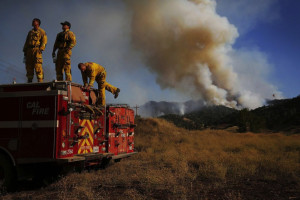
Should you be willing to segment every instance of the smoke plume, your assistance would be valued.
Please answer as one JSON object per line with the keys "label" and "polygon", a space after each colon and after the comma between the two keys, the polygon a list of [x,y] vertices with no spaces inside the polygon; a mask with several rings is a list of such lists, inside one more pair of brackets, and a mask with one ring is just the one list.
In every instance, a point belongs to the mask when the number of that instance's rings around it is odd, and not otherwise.
{"label": "smoke plume", "polygon": [[216,2],[213,0],[142,0],[137,1],[131,0],[125,1],[133,14],[132,19],[132,44],[134,48],[141,52],[144,60],[149,70],[157,75],[156,80],[159,85],[163,88],[173,88],[186,94],[194,97],[203,98],[207,103],[232,107],[246,107],[253,108],[263,104],[264,97],[247,88],[241,87],[239,76],[233,69],[239,66],[232,67],[232,63],[236,63],[230,55],[234,51],[232,46],[238,35],[237,29],[224,17],[219,16],[216,12]]}

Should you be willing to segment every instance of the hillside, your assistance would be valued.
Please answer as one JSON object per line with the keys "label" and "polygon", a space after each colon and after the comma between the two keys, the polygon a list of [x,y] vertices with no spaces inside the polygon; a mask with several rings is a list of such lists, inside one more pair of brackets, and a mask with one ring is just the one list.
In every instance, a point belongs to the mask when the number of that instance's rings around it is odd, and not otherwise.
{"label": "hillside", "polygon": [[250,131],[254,132],[267,131],[284,131],[290,133],[300,133],[300,96],[290,99],[285,99],[279,100],[269,101],[269,105],[258,108],[254,110],[249,111],[248,109],[237,110],[229,108],[222,106],[210,106],[202,107],[201,110],[183,115],[164,115],[160,117],[163,118],[175,124],[180,127],[183,127],[189,129],[201,129],[209,127],[212,128],[224,128],[232,126],[237,126],[239,132],[243,132]]}
{"label": "hillside", "polygon": [[205,106],[204,105],[204,101],[200,100],[196,101],[190,100],[191,101],[181,102],[170,102],[162,101],[158,102],[154,101],[150,101],[141,106],[140,105],[139,114],[143,117],[156,117],[169,114],[184,115],[182,114],[188,113],[199,110],[200,109]]}
{"label": "hillside", "polygon": [[269,102],[270,106],[265,106],[254,110],[253,113],[257,116],[258,116],[262,117],[265,121],[265,127],[272,130],[279,131],[290,131],[300,133],[300,96],[290,99],[285,99],[273,101]]}
{"label": "hillside", "polygon": [[[187,114],[183,115],[176,115],[174,114],[164,115],[160,117],[174,123],[175,124],[180,127],[182,127],[188,129],[203,129],[209,127],[215,126],[223,123],[227,121],[229,122],[233,121],[234,113],[235,115],[238,111],[234,109],[223,106],[208,106],[204,107],[200,110],[195,112],[191,112]],[[225,119],[229,117],[231,119]]]}
{"label": "hillside", "polygon": [[135,132],[135,144],[139,154],[128,159],[124,159],[119,163],[113,163],[104,170],[93,170],[80,173],[72,173],[43,188],[32,187],[29,181],[20,186],[20,191],[12,194],[0,194],[0,199],[8,200],[13,199],[25,200],[29,199],[40,200],[49,199],[68,200],[123,199],[200,199],[229,200],[276,199],[300,199],[300,167],[299,163],[300,135],[264,134],[236,134],[220,130],[190,131],[176,126],[162,119],[139,119],[137,122],[138,126]]}

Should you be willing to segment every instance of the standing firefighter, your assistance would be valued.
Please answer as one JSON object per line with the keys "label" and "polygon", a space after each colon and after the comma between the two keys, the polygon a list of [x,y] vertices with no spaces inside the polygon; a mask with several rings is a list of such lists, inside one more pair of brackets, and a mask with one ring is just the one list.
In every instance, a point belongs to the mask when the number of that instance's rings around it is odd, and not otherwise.
{"label": "standing firefighter", "polygon": [[32,22],[33,29],[29,31],[23,49],[25,60],[27,75],[26,73],[27,78],[27,82],[30,83],[32,82],[34,74],[34,70],[35,70],[38,82],[43,82],[44,75],[43,72],[42,65],[43,61],[42,56],[42,51],[44,51],[47,43],[47,36],[45,31],[41,28],[40,27],[41,22],[40,19],[35,18]]}
{"label": "standing firefighter", "polygon": [[76,40],[75,35],[71,30],[70,32],[71,24],[66,21],[61,23],[63,31],[57,34],[56,40],[53,49],[52,56],[54,59],[56,55],[55,52],[58,48],[57,58],[55,62],[55,58],[54,61],[56,64],[56,76],[57,80],[62,81],[63,79],[63,72],[65,72],[66,80],[71,81],[72,81],[71,70],[71,62],[70,60],[72,52],[71,50],[76,44]]}
{"label": "standing firefighter", "polygon": [[[105,68],[100,65],[96,63],[90,62],[86,62],[88,63],[79,63],[78,66],[81,72],[84,85],[87,89],[91,89],[89,88],[93,86],[95,79],[98,84],[99,95],[99,99],[98,104],[103,105],[105,105],[105,89],[114,94],[114,98],[117,98],[119,94],[120,90],[120,89],[106,82],[106,73]],[[88,77],[89,79],[89,84],[88,81]]]}

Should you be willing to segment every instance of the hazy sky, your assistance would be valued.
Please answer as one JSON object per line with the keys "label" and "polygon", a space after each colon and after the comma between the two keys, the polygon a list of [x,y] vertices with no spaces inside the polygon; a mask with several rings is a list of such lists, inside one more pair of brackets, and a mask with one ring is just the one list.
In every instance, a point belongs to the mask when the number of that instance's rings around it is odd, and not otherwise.
{"label": "hazy sky", "polygon": [[[107,81],[120,88],[121,92],[119,98],[115,100],[112,95],[107,92],[107,103],[113,103],[142,104],[149,100],[184,101],[193,98],[173,89],[162,89],[156,81],[156,75],[147,69],[141,57],[141,52],[131,47],[131,24],[132,12],[127,8],[122,0],[111,1],[107,0],[71,0],[67,1],[57,0],[48,1],[44,0],[0,0],[0,83],[11,83],[14,77],[20,82],[26,82],[25,66],[22,62],[23,58],[22,49],[33,18],[40,18],[42,22],[41,27],[46,31],[48,38],[48,43],[43,54],[46,80],[55,80],[55,68],[52,62],[51,54],[56,35],[61,29],[60,22],[69,21],[72,25],[71,30],[76,34],[77,44],[74,48],[71,60],[73,82],[82,83],[81,76],[77,66],[78,62],[95,62],[101,64],[107,69]],[[238,36],[232,46],[234,50],[231,55],[234,59],[233,66],[244,66],[239,68],[233,67],[242,80],[245,87],[264,93],[270,85],[278,91],[278,96],[291,97],[299,95],[300,78],[300,70],[299,66],[300,60],[300,11],[300,0],[217,0],[216,10],[219,15],[228,19],[229,23],[235,26],[238,32]],[[268,87],[260,87],[266,83]],[[269,94],[265,98],[273,98]]]}

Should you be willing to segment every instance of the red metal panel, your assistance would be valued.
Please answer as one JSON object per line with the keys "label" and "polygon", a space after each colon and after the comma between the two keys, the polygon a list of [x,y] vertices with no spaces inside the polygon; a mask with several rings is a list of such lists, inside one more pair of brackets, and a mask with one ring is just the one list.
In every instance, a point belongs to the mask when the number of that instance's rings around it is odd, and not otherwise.
{"label": "red metal panel", "polygon": [[19,120],[19,112],[20,98],[16,97],[9,97],[5,98],[0,98],[0,108],[1,110],[0,121],[14,121]]}
{"label": "red metal panel", "polygon": [[18,157],[27,158],[54,158],[55,138],[55,132],[57,124],[56,113],[56,96],[37,96],[33,97],[22,97],[21,114],[20,145],[19,143]]}
{"label": "red metal panel", "polygon": [[50,83],[44,83],[42,84],[25,84],[9,85],[1,86],[2,90],[2,92],[18,92],[18,91],[22,92],[27,91],[44,91],[49,87]]}
{"label": "red metal panel", "polygon": [[130,126],[134,124],[134,111],[126,106],[121,106],[115,105],[117,106],[110,105],[107,109],[110,114],[108,115],[107,122],[108,120],[107,127],[108,125],[107,130],[109,134],[108,148],[108,152],[112,153],[116,155],[124,153],[133,152],[134,146],[133,138],[134,132],[134,126]]}
{"label": "red metal panel", "polygon": [[129,123],[128,136],[128,145],[127,152],[129,153],[134,152],[134,130],[135,126],[134,121],[134,111],[132,109],[128,109],[128,113],[127,115]]}
{"label": "red metal panel", "polygon": [[[17,159],[30,162],[37,162],[54,159],[63,158],[71,158],[80,151],[82,141],[88,140],[90,145],[83,145],[90,148],[85,153],[101,154],[106,153],[112,153],[116,155],[133,152],[133,137],[134,127],[130,125],[134,123],[134,112],[126,106],[118,105],[109,106],[106,108],[95,107],[92,103],[90,96],[90,91],[82,89],[80,85],[72,84],[72,87],[79,87],[80,91],[77,90],[81,96],[80,90],[84,98],[84,102],[80,101],[72,102],[71,96],[72,90],[69,90],[70,82],[52,82],[54,83],[30,84],[23,84],[0,86],[0,107],[2,111],[2,115],[0,115],[0,147],[6,149],[10,149],[10,153]],[[84,132],[81,135],[76,132],[80,126],[84,131],[88,130],[89,138],[82,139]]]}
{"label": "red metal panel", "polygon": [[17,155],[18,142],[20,141],[18,140],[19,134],[19,118],[20,120],[19,110],[21,99],[16,97],[14,98],[0,98],[0,108],[1,112],[0,119],[0,148],[5,150],[6,151],[14,157],[18,156]]}
{"label": "red metal panel", "polygon": [[[102,111],[103,115],[98,116],[95,120],[94,129],[95,132],[94,137],[94,146],[99,149],[99,152],[95,152],[98,153],[106,153],[107,151],[107,142],[105,129],[106,125],[105,124],[105,109],[103,108],[99,109]],[[98,129],[98,133],[97,131]]]}
{"label": "red metal panel", "polygon": [[55,150],[56,154],[56,158],[72,157],[73,155],[73,147],[70,147],[72,142],[70,139],[72,138],[72,135],[69,135],[68,123],[68,117],[69,119],[68,112],[68,104],[67,100],[63,100],[64,96],[62,95],[58,95],[57,100],[58,101],[57,105],[57,109],[56,113],[58,122],[58,127],[56,131],[56,148]]}

